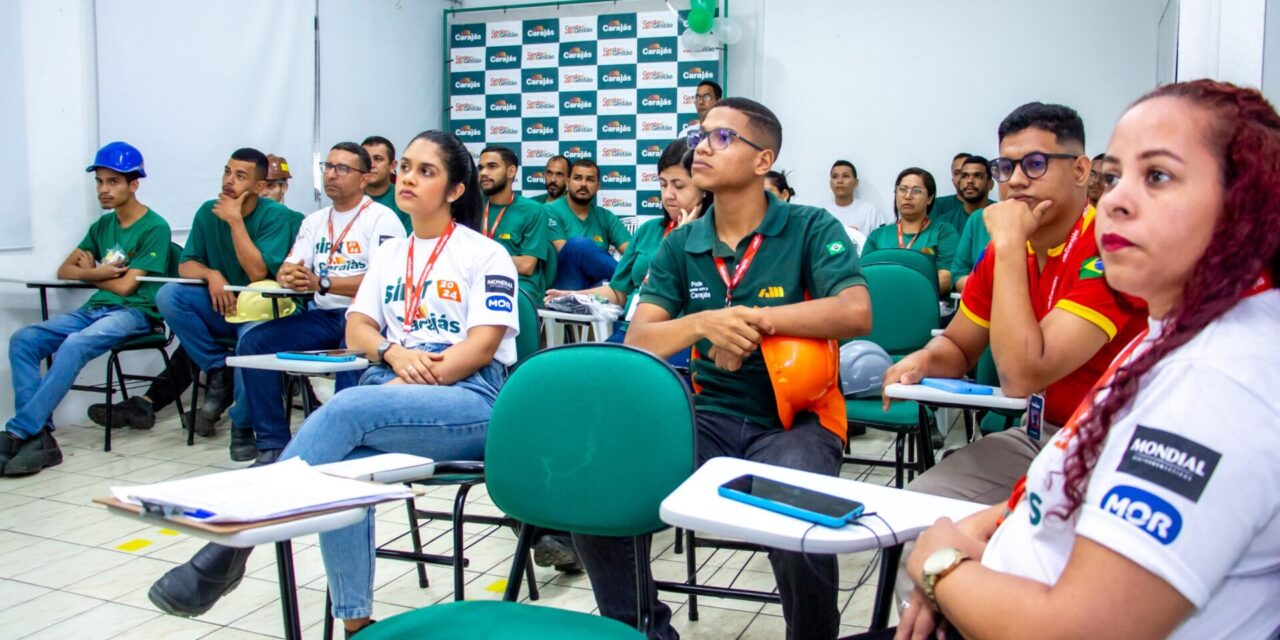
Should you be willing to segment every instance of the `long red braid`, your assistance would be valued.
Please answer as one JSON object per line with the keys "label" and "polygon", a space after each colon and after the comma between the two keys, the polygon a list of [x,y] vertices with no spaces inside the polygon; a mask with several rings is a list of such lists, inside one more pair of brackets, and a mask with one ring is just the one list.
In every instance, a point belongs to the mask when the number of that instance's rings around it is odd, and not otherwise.
{"label": "long red braid", "polygon": [[1181,98],[1209,112],[1213,126],[1205,133],[1220,157],[1225,189],[1223,209],[1213,231],[1209,250],[1199,259],[1179,299],[1167,317],[1164,330],[1148,350],[1124,367],[1097,393],[1107,392],[1104,398],[1095,404],[1078,426],[1075,445],[1064,463],[1066,505],[1052,514],[1066,520],[1082,505],[1088,480],[1111,425],[1123,417],[1140,388],[1142,379],[1160,360],[1195,337],[1202,329],[1233,307],[1266,267],[1280,274],[1280,115],[1258,91],[1207,79],[1162,86],[1140,98],[1135,105],[1157,97]]}

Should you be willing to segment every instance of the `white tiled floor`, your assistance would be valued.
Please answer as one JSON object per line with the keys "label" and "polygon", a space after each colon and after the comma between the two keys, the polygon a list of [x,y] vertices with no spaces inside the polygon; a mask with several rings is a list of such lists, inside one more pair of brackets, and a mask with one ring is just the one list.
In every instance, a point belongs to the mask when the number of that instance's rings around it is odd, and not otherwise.
{"label": "white tiled floor", "polygon": [[[64,454],[65,463],[27,478],[0,478],[0,603],[0,635],[6,638],[75,638],[218,639],[281,637],[281,623],[274,554],[263,548],[252,557],[246,578],[239,587],[198,620],[164,616],[146,599],[147,588],[166,571],[189,557],[204,543],[169,530],[113,516],[89,502],[113,484],[146,483],[247,466],[229,461],[225,420],[216,435],[188,448],[171,408],[152,431],[116,431],[111,453],[101,452],[102,431],[94,426],[63,426],[56,434]],[[779,606],[699,597],[699,621],[689,621],[685,596],[662,594],[674,611],[674,624],[684,638],[783,638],[784,627]],[[452,599],[451,569],[429,566],[430,588],[419,588],[412,564],[380,559],[377,564],[375,618]],[[500,599],[515,541],[509,531],[477,526],[467,528],[470,566],[466,573],[468,599]],[[773,590],[773,579],[764,554],[703,549],[698,553],[700,582]],[[315,535],[293,542],[305,638],[320,638],[325,586],[322,563]],[[595,613],[596,606],[585,575],[566,575],[538,567],[541,598],[536,604]],[[841,593],[844,631],[852,634],[867,624],[877,575],[873,566],[865,583],[851,593]],[[669,530],[654,539],[654,570],[658,579],[683,579],[685,558],[672,552],[673,535]],[[405,509],[396,503],[379,509],[377,535],[382,542],[405,533]],[[874,558],[873,552],[841,557],[841,586],[852,586]],[[873,433],[854,440],[854,454],[883,456],[890,450],[891,438]],[[454,489],[442,486],[418,501],[423,508],[448,509]],[[481,486],[472,491],[470,511],[480,513],[494,510]],[[428,551],[449,552],[450,541],[446,535],[428,545]],[[855,477],[868,471],[866,467],[845,466],[844,476]],[[868,479],[889,484],[891,476],[879,469]],[[444,532],[443,523],[428,523],[432,534]]]}

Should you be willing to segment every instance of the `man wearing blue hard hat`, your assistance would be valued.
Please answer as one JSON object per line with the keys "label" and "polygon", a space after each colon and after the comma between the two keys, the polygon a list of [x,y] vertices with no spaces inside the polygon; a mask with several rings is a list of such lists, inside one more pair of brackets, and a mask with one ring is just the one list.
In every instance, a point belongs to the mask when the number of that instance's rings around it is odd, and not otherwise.
{"label": "man wearing blue hard hat", "polygon": [[[165,275],[169,267],[170,227],[164,219],[135,198],[141,179],[146,176],[142,155],[135,147],[121,141],[104,145],[86,171],[95,174],[99,204],[107,213],[100,216],[58,269],[57,278],[87,281],[98,289],[80,309],[19,330],[11,336],[9,350],[16,408],[0,437],[0,465],[5,476],[28,475],[62,462],[62,455],[52,435],[51,415],[85,364],[123,341],[160,330],[162,322],[155,303],[157,284],[138,282],[139,275]],[[55,355],[50,369],[41,377],[40,360]]]}

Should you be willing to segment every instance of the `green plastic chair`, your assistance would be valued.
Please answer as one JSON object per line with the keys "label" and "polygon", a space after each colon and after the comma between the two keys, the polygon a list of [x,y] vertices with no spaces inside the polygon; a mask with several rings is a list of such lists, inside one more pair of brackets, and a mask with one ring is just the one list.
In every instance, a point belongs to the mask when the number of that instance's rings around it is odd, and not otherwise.
{"label": "green plastic chair", "polygon": [[[517,366],[499,394],[489,424],[485,448],[488,492],[497,508],[530,526],[523,526],[503,602],[457,602],[433,606],[391,617],[361,631],[362,640],[429,637],[450,640],[644,638],[645,634],[622,623],[593,615],[515,603],[536,527],[635,539],[639,594],[650,592],[644,569],[649,557],[647,535],[666,527],[659,517],[659,504],[695,470],[693,400],[678,373],[666,362],[646,352],[614,343],[569,344],[535,353]],[[638,602],[641,630],[647,630],[652,617],[646,601]],[[624,378],[634,382],[621,391],[613,381]]]}
{"label": "green plastic chair", "polygon": [[859,259],[860,266],[865,266],[877,264],[895,264],[905,266],[918,272],[926,278],[931,284],[935,293],[934,298],[938,298],[939,284],[936,261],[934,257],[925,254],[914,250],[898,248],[888,248],[886,249],[878,249],[862,254]]}
{"label": "green plastic chair", "polygon": [[[872,331],[863,338],[879,345],[897,359],[922,348],[932,337],[932,330],[938,327],[939,315],[935,289],[920,271],[900,264],[879,262],[862,265],[862,272],[867,281],[872,307]],[[895,485],[900,488],[904,485],[903,476],[906,471],[908,481],[917,473],[922,473],[933,464],[933,454],[929,436],[929,429],[935,418],[929,409],[913,401],[894,402],[888,411],[883,411],[880,397],[845,399],[850,429],[869,428],[895,433],[895,460],[891,463],[883,460],[845,456],[844,462],[872,466],[893,467],[895,471]]]}
{"label": "green plastic chair", "polygon": [[537,310],[538,306],[528,291],[522,288],[519,290],[518,303],[519,324],[520,330],[516,340],[517,356],[517,361],[522,361],[540,348],[540,325]]}

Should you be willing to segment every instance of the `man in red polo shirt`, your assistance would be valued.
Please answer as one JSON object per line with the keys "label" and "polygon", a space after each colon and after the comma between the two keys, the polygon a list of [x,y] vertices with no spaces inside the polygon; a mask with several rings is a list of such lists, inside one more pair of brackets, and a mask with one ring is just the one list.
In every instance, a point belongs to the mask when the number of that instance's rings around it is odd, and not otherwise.
{"label": "man in red polo shirt", "polygon": [[952,454],[909,486],[914,491],[992,504],[1005,500],[1040,449],[1067,419],[1118,352],[1145,325],[1145,310],[1133,308],[1106,285],[1094,231],[1094,210],[1086,198],[1091,159],[1084,155],[1084,126],[1076,111],[1064,106],[1029,103],[1013,111],[998,127],[1000,157],[992,161],[992,177],[1000,183],[1001,202],[986,208],[983,219],[992,238],[965,286],[959,312],[941,335],[891,368],[884,382],[914,384],[924,377],[960,378],[973,368],[986,347],[990,345],[1005,395],[1034,397],[1035,408],[1021,427],[985,437]]}

